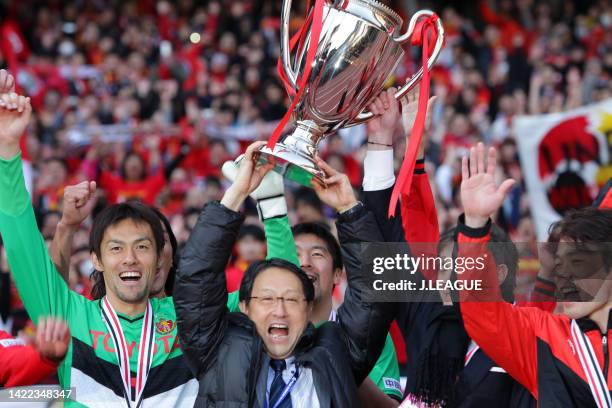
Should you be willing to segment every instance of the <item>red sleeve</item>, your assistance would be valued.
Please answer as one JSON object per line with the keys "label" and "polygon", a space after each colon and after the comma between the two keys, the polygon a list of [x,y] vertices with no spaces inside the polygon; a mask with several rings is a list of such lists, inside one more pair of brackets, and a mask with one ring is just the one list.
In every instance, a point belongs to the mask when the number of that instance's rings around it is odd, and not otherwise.
{"label": "red sleeve", "polygon": [[37,350],[32,346],[24,346],[4,332],[0,332],[0,385],[7,388],[12,387],[30,385],[35,384],[44,379],[55,372],[58,365],[40,356]]}
{"label": "red sleeve", "polygon": [[428,175],[425,173],[423,161],[419,160],[416,165],[409,195],[404,193],[401,198],[401,209],[402,219],[406,242],[431,243],[437,243],[439,240],[439,227],[436,209],[432,191],[429,182]]}
{"label": "red sleeve", "polygon": [[594,203],[594,206],[603,209],[612,209],[612,178],[610,178],[602,188],[599,194]]}
{"label": "red sleeve", "polygon": [[460,221],[458,227],[458,258],[480,258],[484,265],[480,270],[475,264],[473,269],[467,269],[457,278],[469,282],[474,279],[482,280],[483,290],[461,290],[460,295],[460,306],[465,328],[468,334],[482,349],[488,356],[520,383],[537,399],[537,327],[542,327],[541,321],[548,313],[535,308],[523,308],[514,306],[502,300],[498,285],[495,261],[487,246],[490,224],[478,230],[469,228]]}
{"label": "red sleeve", "polygon": [[[437,244],[439,240],[439,227],[436,209],[432,191],[429,182],[428,175],[425,173],[423,160],[418,160],[416,164],[412,182],[409,194],[402,194],[401,199],[401,209],[402,221],[406,242],[408,242],[413,253],[435,256],[437,252]],[[423,274],[430,279],[436,277],[437,271],[431,271],[422,269]]]}

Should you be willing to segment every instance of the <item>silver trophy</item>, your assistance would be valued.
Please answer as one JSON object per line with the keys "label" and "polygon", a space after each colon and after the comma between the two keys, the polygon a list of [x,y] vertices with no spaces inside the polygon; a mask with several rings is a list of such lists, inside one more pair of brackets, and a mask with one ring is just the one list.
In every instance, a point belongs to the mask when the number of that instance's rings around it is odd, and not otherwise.
{"label": "silver trophy", "polygon": [[[338,129],[363,123],[375,115],[365,109],[383,89],[388,76],[394,71],[404,54],[402,45],[410,40],[418,19],[434,15],[432,11],[422,10],[413,15],[405,33],[401,34],[402,20],[393,10],[375,0],[324,0],[322,28],[312,69],[301,98],[294,111],[296,126],[293,132],[281,137],[273,149],[262,147],[260,160],[268,162],[268,156],[273,156],[276,163],[274,170],[303,185],[310,186],[312,177],[321,183],[324,175],[315,163],[314,158],[319,142],[328,134],[335,133]],[[291,86],[298,92],[297,73],[304,71],[311,31],[305,33],[304,46],[294,55],[290,55],[289,42],[289,25],[291,0],[284,0],[281,19],[281,53],[282,65]],[[437,39],[431,56],[428,61],[428,68],[432,67],[442,48],[444,40],[444,32],[441,21],[436,19]],[[401,98],[418,84],[423,72],[421,68],[395,94],[396,99]]]}

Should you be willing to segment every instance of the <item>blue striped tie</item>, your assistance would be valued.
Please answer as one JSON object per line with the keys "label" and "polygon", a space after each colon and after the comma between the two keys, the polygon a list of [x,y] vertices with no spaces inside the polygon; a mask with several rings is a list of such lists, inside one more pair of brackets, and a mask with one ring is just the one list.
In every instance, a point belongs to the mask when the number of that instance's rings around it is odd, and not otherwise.
{"label": "blue striped tie", "polygon": [[[281,360],[271,359],[269,364],[274,371],[274,377],[270,389],[269,405],[267,406],[270,408],[274,408],[280,397],[286,385],[283,379],[282,374],[286,368],[286,364],[285,360]],[[291,399],[290,395],[287,395],[280,404],[277,408],[291,408],[292,406]]]}

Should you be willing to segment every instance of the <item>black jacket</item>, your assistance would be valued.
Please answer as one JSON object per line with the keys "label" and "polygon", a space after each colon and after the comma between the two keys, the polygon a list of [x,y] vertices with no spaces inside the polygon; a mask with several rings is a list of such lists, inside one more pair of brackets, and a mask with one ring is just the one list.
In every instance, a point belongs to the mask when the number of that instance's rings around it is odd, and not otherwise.
{"label": "black jacket", "polygon": [[[240,214],[227,209],[219,203],[211,203],[205,207],[181,256],[174,295],[181,346],[192,371],[200,383],[196,407],[262,407],[265,399],[269,359],[254,325],[243,313],[229,313],[226,307],[227,295],[224,271],[243,218]],[[361,297],[364,284],[361,275],[360,247],[362,241],[381,241],[381,236],[373,216],[362,209],[348,219],[339,218],[337,228],[349,284],[343,305],[338,309],[338,323],[328,322],[316,329],[310,324],[299,341],[295,351],[296,364],[309,367],[312,371],[317,394],[322,407],[358,407],[357,385],[363,381],[374,365],[382,350],[390,323],[393,319],[393,303],[364,303]]]}
{"label": "black jacket", "polygon": [[[527,408],[535,407],[535,401],[528,391],[502,370],[480,349],[476,352],[467,366],[463,368],[464,360],[470,341],[464,327],[459,306],[456,302],[451,306],[445,306],[436,294],[435,298],[424,294],[423,302],[413,302],[403,303],[398,309],[396,320],[406,344],[407,360],[407,373],[406,394],[420,393],[433,387],[440,386],[440,382],[432,381],[428,384],[423,380],[427,375],[440,378],[457,372],[456,385],[449,390],[452,402],[449,406],[462,408],[497,407]],[[365,205],[373,212],[386,242],[403,242],[405,239],[399,207],[394,218],[387,218],[387,207],[390,200],[393,187],[384,190],[364,192]]]}

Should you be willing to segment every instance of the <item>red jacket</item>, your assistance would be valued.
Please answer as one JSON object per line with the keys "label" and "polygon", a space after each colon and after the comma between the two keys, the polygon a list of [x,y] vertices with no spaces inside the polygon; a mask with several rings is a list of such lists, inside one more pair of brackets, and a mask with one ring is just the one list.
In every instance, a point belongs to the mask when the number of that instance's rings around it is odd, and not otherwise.
{"label": "red jacket", "polygon": [[[502,301],[490,301],[496,298],[500,298],[498,285],[487,285],[486,281],[497,281],[493,256],[489,254],[486,246],[489,236],[490,222],[485,228],[473,229],[459,223],[459,256],[467,257],[487,255],[484,270],[467,270],[461,278],[467,281],[474,279],[483,279],[485,291],[461,291],[461,310],[465,327],[469,335],[482,349],[486,354],[518,381],[538,400],[539,407],[587,407],[596,406],[590,390],[585,373],[580,363],[570,330],[571,320],[565,315],[555,315],[537,308],[529,307],[517,307]],[[595,353],[595,357],[606,377],[608,390],[612,389],[612,376],[609,369],[609,349],[606,339],[611,336],[612,312],[608,320],[607,332],[602,335],[594,322],[587,318],[577,320],[578,326],[590,340]]]}
{"label": "red jacket", "polygon": [[0,330],[0,387],[8,387],[22,386],[36,384],[51,375],[56,371],[58,364],[43,358],[33,346],[24,345],[20,340],[15,339],[5,332]]}

